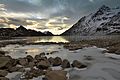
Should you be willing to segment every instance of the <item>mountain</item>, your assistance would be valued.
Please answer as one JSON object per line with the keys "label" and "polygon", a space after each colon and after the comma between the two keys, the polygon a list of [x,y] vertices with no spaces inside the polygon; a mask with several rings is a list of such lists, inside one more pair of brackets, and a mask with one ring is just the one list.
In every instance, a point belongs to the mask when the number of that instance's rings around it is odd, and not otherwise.
{"label": "mountain", "polygon": [[43,32],[44,34],[49,36],[53,36],[53,34],[51,32],[47,31]]}
{"label": "mountain", "polygon": [[11,28],[0,28],[0,36],[6,37],[4,36],[17,37],[22,37],[25,36],[23,37],[28,36],[48,36],[53,35],[53,34],[49,32],[48,34],[48,31],[46,35],[46,33],[42,33],[42,32],[29,29],[27,29],[21,25],[20,27],[19,27],[15,30]]}
{"label": "mountain", "polygon": [[95,13],[92,13],[87,16],[82,17],[80,20],[69,29],[60,35],[80,35],[84,36],[93,35],[109,35],[116,34],[120,34],[120,9],[119,7],[115,8],[111,8],[105,5],[104,5],[98,9]]}

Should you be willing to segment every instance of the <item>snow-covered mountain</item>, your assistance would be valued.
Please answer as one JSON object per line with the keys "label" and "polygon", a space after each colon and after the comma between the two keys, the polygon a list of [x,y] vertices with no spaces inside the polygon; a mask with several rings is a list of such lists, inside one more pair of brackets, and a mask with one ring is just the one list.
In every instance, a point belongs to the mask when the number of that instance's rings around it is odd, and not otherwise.
{"label": "snow-covered mountain", "polygon": [[63,35],[105,35],[116,34],[120,34],[120,9],[119,7],[115,8],[109,8],[108,6],[104,5],[100,8],[99,8],[97,12],[93,13],[92,13],[87,16],[82,17],[78,22],[69,29],[62,34]]}

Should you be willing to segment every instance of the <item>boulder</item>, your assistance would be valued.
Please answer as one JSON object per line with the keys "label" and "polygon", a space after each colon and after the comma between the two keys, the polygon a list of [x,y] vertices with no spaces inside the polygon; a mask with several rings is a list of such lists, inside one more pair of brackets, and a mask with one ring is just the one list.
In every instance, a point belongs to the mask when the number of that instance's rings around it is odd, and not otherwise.
{"label": "boulder", "polygon": [[44,56],[45,57],[41,57],[41,55],[36,55],[35,58],[37,61],[46,60],[48,58]]}
{"label": "boulder", "polygon": [[26,60],[27,58],[28,62],[32,62],[33,61],[33,57],[31,55],[27,55]]}
{"label": "boulder", "polygon": [[51,57],[47,59],[49,60],[47,61],[49,61],[52,66],[54,61],[54,60],[55,59]]}
{"label": "boulder", "polygon": [[6,65],[10,62],[11,58],[9,57],[0,57],[0,68],[6,67]]}
{"label": "boulder", "polygon": [[25,58],[20,58],[19,60],[19,64],[23,66],[27,66],[28,64],[28,60]]}
{"label": "boulder", "polygon": [[67,72],[60,70],[55,70],[53,71],[49,71],[45,74],[45,78],[42,79],[44,80],[67,80],[66,73],[67,75]]}
{"label": "boulder", "polygon": [[0,77],[0,80],[10,80],[8,78],[4,77]]}
{"label": "boulder", "polygon": [[37,69],[32,68],[31,70],[26,72],[24,76],[25,76],[25,79],[32,79],[33,77],[37,77],[45,74],[44,71]]}
{"label": "boulder", "polygon": [[5,54],[5,52],[4,51],[0,51],[0,57],[4,56]]}
{"label": "boulder", "polygon": [[43,60],[37,63],[37,68],[42,69],[48,69],[49,66],[50,68],[50,64],[48,60]]}
{"label": "boulder", "polygon": [[33,62],[29,62],[27,67],[33,68],[35,65],[35,63]]}
{"label": "boulder", "polygon": [[53,66],[60,66],[62,62],[62,59],[60,57],[56,57],[53,62]]}
{"label": "boulder", "polygon": [[4,70],[0,70],[0,77],[5,77],[8,73],[8,71]]}
{"label": "boulder", "polygon": [[77,60],[74,60],[72,64],[72,67],[83,68],[88,67]]}
{"label": "boulder", "polygon": [[115,54],[120,55],[120,50],[119,48],[116,52],[115,50]]}
{"label": "boulder", "polygon": [[9,68],[9,72],[21,72],[23,70],[24,71],[22,67],[18,67],[14,66],[16,67]]}
{"label": "boulder", "polygon": [[70,68],[70,62],[66,59],[64,59],[61,65],[62,68]]}

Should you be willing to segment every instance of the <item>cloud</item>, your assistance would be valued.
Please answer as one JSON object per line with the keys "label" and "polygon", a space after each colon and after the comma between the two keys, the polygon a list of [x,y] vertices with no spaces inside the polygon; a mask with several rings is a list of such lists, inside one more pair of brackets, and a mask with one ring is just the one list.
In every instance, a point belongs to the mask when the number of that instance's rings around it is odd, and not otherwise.
{"label": "cloud", "polygon": [[[82,17],[89,14],[89,13],[93,12],[103,5],[104,4],[112,7],[119,6],[120,2],[120,0],[0,0],[0,24],[2,24],[2,26],[6,26],[7,25],[9,27],[21,25],[25,25],[27,29],[28,28],[40,30],[48,30],[52,31],[53,29],[53,32],[58,31],[62,32],[62,31],[67,29],[76,22]],[[93,3],[94,1],[94,5]]]}
{"label": "cloud", "polygon": [[94,0],[89,0],[90,2],[94,2]]}

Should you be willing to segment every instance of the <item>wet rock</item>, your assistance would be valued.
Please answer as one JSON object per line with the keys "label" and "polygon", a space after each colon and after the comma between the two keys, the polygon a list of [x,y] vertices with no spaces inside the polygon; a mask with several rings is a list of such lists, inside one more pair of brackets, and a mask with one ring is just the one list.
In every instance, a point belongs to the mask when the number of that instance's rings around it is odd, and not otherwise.
{"label": "wet rock", "polygon": [[8,73],[8,71],[4,70],[0,70],[0,77],[5,77]]}
{"label": "wet rock", "polygon": [[49,71],[46,73],[45,78],[42,79],[44,80],[67,80],[66,73],[67,75],[67,72],[60,70],[56,70],[54,71]]}
{"label": "wet rock", "polygon": [[28,64],[28,60],[25,58],[20,58],[19,60],[19,64],[23,66],[27,66]]}
{"label": "wet rock", "polygon": [[11,58],[9,57],[0,57],[0,68],[6,67],[6,65],[10,62]]}
{"label": "wet rock", "polygon": [[47,61],[49,61],[52,66],[54,61],[54,60],[55,59],[51,57],[47,59],[49,60]]}
{"label": "wet rock", "polygon": [[42,69],[49,69],[47,68],[51,65],[50,64],[48,60],[43,60],[37,63],[37,68]]}
{"label": "wet rock", "polygon": [[33,57],[31,55],[27,55],[26,59],[28,59],[28,62],[32,62],[33,61]]}
{"label": "wet rock", "polygon": [[0,77],[0,80],[10,80],[8,78],[4,77]]}
{"label": "wet rock", "polygon": [[62,62],[62,59],[60,57],[56,57],[53,62],[53,66],[60,66]]}
{"label": "wet rock", "polygon": [[61,65],[62,68],[70,68],[70,62],[66,59],[64,59]]}
{"label": "wet rock", "polygon": [[87,67],[87,66],[76,60],[74,60],[72,64],[72,67],[83,68]]}

